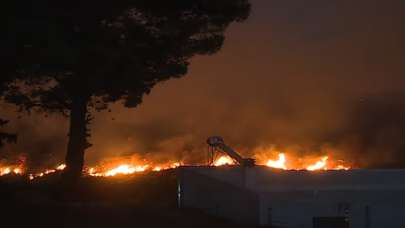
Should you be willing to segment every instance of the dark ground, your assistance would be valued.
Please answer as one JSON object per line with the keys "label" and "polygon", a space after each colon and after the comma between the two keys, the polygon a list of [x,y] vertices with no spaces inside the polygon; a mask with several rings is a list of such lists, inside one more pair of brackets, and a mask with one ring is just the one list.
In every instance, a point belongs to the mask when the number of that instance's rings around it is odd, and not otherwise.
{"label": "dark ground", "polygon": [[73,186],[66,186],[61,182],[59,173],[29,182],[25,177],[11,176],[0,177],[0,199],[1,217],[0,227],[38,227],[42,228],[53,227],[61,228],[68,227],[95,227],[99,228],[110,227],[209,227],[240,227],[225,220],[207,215],[197,210],[182,210],[177,208],[176,195],[176,177],[175,170],[137,175],[127,177],[101,178],[91,177],[85,177],[77,184]]}

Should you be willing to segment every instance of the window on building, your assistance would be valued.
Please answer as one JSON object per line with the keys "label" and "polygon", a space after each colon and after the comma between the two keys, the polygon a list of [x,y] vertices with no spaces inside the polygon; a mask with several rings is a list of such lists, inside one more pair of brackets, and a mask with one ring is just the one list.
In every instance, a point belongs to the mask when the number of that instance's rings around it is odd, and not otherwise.
{"label": "window on building", "polygon": [[346,217],[342,216],[340,217],[314,217],[313,220],[313,228],[350,228],[349,222],[347,221]]}

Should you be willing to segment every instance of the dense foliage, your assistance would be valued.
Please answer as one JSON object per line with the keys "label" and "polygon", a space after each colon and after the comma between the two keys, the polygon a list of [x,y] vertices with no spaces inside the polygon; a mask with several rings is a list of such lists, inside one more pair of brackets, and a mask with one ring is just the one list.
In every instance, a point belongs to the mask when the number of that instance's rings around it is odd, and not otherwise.
{"label": "dense foliage", "polygon": [[84,150],[91,145],[86,141],[89,135],[87,127],[91,118],[91,108],[99,111],[107,108],[111,102],[124,101],[125,107],[134,107],[141,103],[144,94],[148,94],[157,83],[173,78],[178,78],[186,74],[190,60],[194,55],[211,55],[220,49],[224,41],[224,31],[232,21],[243,21],[248,17],[250,9],[249,0],[170,0],[127,0],[117,1],[105,0],[33,1],[12,0],[2,2],[7,24],[6,40],[1,58],[3,63],[7,63],[1,72],[14,80],[7,86],[5,96],[7,101],[16,104],[24,109],[36,109],[48,112],[60,112],[70,117],[70,134],[67,157],[68,171],[79,174],[82,170]]}

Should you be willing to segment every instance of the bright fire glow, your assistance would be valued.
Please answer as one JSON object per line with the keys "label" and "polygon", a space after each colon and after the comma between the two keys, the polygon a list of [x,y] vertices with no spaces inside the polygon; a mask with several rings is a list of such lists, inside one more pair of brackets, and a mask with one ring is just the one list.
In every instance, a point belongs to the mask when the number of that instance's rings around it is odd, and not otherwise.
{"label": "bright fire glow", "polygon": [[96,168],[92,167],[88,169],[87,168],[86,174],[91,175],[89,176],[104,177],[109,177],[119,175],[128,175],[141,172],[150,171],[158,172],[159,171],[171,169],[179,167],[182,164],[179,162],[175,162],[177,163],[172,163],[168,164],[155,166],[148,164],[136,165],[128,163],[124,164],[118,164],[112,167],[114,167],[115,168],[110,168],[108,169],[100,167]]}
{"label": "bright fire glow", "polygon": [[154,168],[153,167],[153,171],[157,171],[157,172],[162,170],[162,168],[158,166]]}
{"label": "bright fire glow", "polygon": [[[180,162],[177,162],[172,164],[171,163],[170,168],[176,168],[182,165],[181,164]],[[165,169],[169,169],[167,168],[162,168]]]}
{"label": "bright fire glow", "polygon": [[39,177],[42,177],[49,174],[64,170],[66,167],[66,165],[65,164],[61,164],[57,166],[55,167],[57,168],[51,169],[47,169],[42,172],[40,172],[32,174],[28,174],[30,180],[32,180]]}
{"label": "bright fire glow", "polygon": [[[300,157],[285,153],[275,153],[279,156],[277,160],[269,159],[268,154],[274,154],[275,151],[264,151],[264,156],[261,158],[256,156],[259,165],[285,170],[306,170],[310,171],[323,170],[348,170],[352,169],[343,160],[334,160],[329,156],[323,156],[314,161],[312,157]],[[118,159],[111,162],[92,167],[85,168],[83,175],[98,177],[107,177],[127,175],[143,172],[159,172],[165,170],[177,168],[183,164],[181,162],[163,163],[154,164],[154,163],[139,159],[135,160],[131,160],[118,158]],[[18,175],[25,175],[31,180],[42,177],[53,173],[60,172],[66,169],[66,164],[60,164],[51,169],[47,169],[36,173],[26,173],[25,169],[23,165],[0,166],[0,176],[13,174]],[[214,162],[212,166],[237,165],[237,163],[230,157],[226,155],[218,157]]]}
{"label": "bright fire glow", "polygon": [[331,160],[329,156],[324,156],[315,162],[312,158],[304,158],[296,157],[292,159],[287,162],[287,156],[283,153],[278,153],[278,160],[274,160],[268,159],[270,160],[261,159],[261,164],[265,164],[266,166],[279,169],[290,170],[306,170],[310,171],[323,170],[350,170],[352,167],[344,165],[345,162],[341,160]]}
{"label": "bright fire glow", "polygon": [[11,169],[7,167],[5,168],[0,171],[0,175],[6,175],[10,173],[11,171]]}
{"label": "bright fire glow", "polygon": [[14,168],[13,171],[15,174],[22,174],[22,169],[20,168]]}
{"label": "bright fire glow", "polygon": [[235,163],[232,158],[231,158],[228,156],[222,156],[220,157],[214,162],[214,166],[219,166],[230,165],[234,165]]}
{"label": "bright fire glow", "polygon": [[320,160],[315,163],[316,164],[311,165],[306,168],[307,170],[312,171],[324,169],[328,169],[326,168],[328,157],[329,156],[326,156],[324,157]]}
{"label": "bright fire glow", "polygon": [[348,167],[341,165],[339,165],[335,167],[334,170],[350,170],[350,167]]}
{"label": "bright fire glow", "polygon": [[110,170],[105,173],[105,176],[113,176],[121,174],[125,175],[132,174],[136,172],[141,172],[145,171],[148,167],[148,165],[142,166],[136,166],[134,167],[130,165],[124,164],[126,165],[121,165],[115,168]]}
{"label": "bright fire glow", "polygon": [[286,164],[286,158],[284,153],[281,153],[277,156],[279,157],[278,160],[268,160],[266,164],[266,166],[279,169],[283,169],[285,170],[287,169]]}
{"label": "bright fire glow", "polygon": [[7,166],[5,167],[0,167],[0,176],[12,174],[20,175],[24,172],[23,171],[22,167],[18,166]]}
{"label": "bright fire glow", "polygon": [[58,166],[55,168],[58,170],[63,170],[67,167],[66,166],[65,164],[62,164]]}

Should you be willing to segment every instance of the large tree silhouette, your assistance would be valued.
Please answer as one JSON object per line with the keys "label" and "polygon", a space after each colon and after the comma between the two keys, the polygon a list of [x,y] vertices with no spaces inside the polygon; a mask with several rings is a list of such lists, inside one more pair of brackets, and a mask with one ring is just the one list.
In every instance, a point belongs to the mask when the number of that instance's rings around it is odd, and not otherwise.
{"label": "large tree silhouette", "polygon": [[116,1],[110,0],[17,1],[13,0],[8,3],[5,13],[8,19],[7,42],[10,48],[4,58],[11,62],[15,69],[9,71],[14,79],[12,83],[8,84],[6,96],[7,101],[29,110],[34,109],[50,112],[60,112],[70,117],[69,139],[66,158],[68,176],[77,177],[81,174],[85,150],[91,145],[86,141],[89,135],[88,126],[91,117],[92,109],[99,110],[107,109],[109,103],[122,100],[126,107],[134,107],[141,103],[143,95],[149,93],[156,84],[162,81],[186,75],[190,58],[196,55],[213,54],[220,49],[224,41],[224,32],[230,23],[247,19],[251,7],[248,0],[123,0]]}

